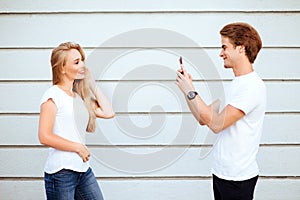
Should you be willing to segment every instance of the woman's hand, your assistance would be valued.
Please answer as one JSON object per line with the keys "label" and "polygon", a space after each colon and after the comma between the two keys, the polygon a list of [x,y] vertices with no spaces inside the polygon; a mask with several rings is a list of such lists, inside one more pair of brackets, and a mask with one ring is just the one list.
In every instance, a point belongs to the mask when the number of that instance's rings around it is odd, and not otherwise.
{"label": "woman's hand", "polygon": [[85,73],[86,79],[88,83],[89,87],[93,93],[95,92],[97,85],[97,84],[92,74],[88,68],[86,66],[85,68]]}
{"label": "woman's hand", "polygon": [[96,117],[101,118],[110,118],[114,117],[115,114],[113,110],[112,105],[102,91],[98,86],[96,82],[88,68],[85,69],[86,78],[89,84],[89,87],[96,99],[94,100],[92,100],[93,105],[95,109],[95,113]]}
{"label": "woman's hand", "polygon": [[85,145],[78,143],[78,147],[76,153],[82,158],[83,162],[87,162],[90,158],[90,153],[88,149]]}

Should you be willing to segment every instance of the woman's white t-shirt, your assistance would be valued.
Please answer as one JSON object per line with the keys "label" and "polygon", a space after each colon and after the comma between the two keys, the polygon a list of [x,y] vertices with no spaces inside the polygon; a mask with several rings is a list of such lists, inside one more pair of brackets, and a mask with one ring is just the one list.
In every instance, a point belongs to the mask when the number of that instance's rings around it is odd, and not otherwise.
{"label": "woman's white t-shirt", "polygon": [[245,116],[229,127],[221,132],[220,132],[216,143],[214,146],[214,162],[212,170],[212,173],[222,179],[238,181],[246,180],[257,176],[259,172],[258,166],[256,161],[256,157],[258,150],[263,126],[263,122],[266,109],[266,91],[265,84],[255,72],[253,72],[246,75],[235,77],[231,83],[230,89],[226,94],[226,105],[228,104],[238,109],[242,110],[245,114]]}
{"label": "woman's white t-shirt", "polygon": [[[88,121],[88,113],[80,96],[76,94],[76,97],[72,97],[67,94],[56,85],[54,85],[47,90],[41,98],[40,105],[46,102],[50,99],[52,99],[56,106],[57,110],[54,127],[53,128],[53,133],[68,140],[75,142],[81,143],[85,143],[85,139],[86,128]],[[57,172],[63,169],[68,169],[79,172],[84,172],[88,170],[89,166],[89,162],[83,162],[82,158],[75,152],[70,152],[58,150],[54,148],[50,147],[49,149],[49,153],[46,164],[44,170],[47,173],[52,174]]]}

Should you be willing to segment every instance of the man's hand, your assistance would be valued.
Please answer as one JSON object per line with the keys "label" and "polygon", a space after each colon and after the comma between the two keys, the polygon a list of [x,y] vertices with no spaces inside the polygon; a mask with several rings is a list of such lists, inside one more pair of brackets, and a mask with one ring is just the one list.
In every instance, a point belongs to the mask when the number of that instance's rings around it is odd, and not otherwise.
{"label": "man's hand", "polygon": [[187,72],[184,66],[182,65],[181,64],[181,68],[177,70],[177,72],[176,83],[182,92],[186,95],[189,91],[193,91],[195,90],[193,85],[192,82],[192,76],[189,74]]}

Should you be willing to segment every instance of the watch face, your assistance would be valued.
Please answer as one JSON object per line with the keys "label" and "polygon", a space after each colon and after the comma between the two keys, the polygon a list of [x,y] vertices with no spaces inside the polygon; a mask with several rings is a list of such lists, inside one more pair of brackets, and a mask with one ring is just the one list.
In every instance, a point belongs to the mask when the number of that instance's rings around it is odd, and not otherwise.
{"label": "watch face", "polygon": [[194,99],[197,93],[193,91],[190,91],[190,93],[189,91],[187,95],[188,99],[192,100],[193,99]]}

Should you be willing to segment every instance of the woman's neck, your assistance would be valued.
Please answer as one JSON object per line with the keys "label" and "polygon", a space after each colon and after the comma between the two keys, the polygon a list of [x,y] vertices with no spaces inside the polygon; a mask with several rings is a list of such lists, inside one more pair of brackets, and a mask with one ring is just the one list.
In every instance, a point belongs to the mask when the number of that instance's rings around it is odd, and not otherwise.
{"label": "woman's neck", "polygon": [[73,90],[73,82],[61,82],[57,84],[60,88],[66,91],[68,91],[72,92]]}
{"label": "woman's neck", "polygon": [[73,97],[74,97],[73,86],[73,82],[61,82],[57,84],[58,87],[64,91],[69,95]]}

